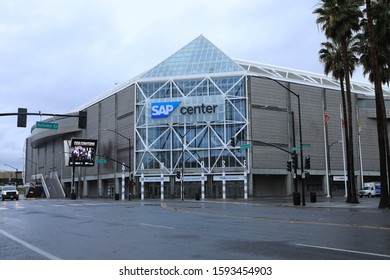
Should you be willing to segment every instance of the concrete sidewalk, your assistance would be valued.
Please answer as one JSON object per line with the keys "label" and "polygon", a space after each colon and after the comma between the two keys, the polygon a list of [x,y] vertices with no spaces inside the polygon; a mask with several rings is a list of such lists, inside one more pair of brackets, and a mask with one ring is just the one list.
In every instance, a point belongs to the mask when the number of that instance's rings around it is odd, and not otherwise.
{"label": "concrete sidewalk", "polygon": [[[320,196],[317,195],[315,201],[316,202],[311,202],[311,197],[306,195],[305,200],[305,206],[302,206],[302,196],[300,205],[294,205],[292,196],[284,197],[273,197],[251,198],[247,200],[241,199],[213,200],[213,201],[237,203],[252,203],[262,205],[270,205],[284,207],[301,207],[324,208],[346,208],[357,209],[361,208],[370,209],[378,209],[379,201],[379,197],[372,198],[364,197],[362,198],[358,197],[359,203],[346,203],[346,197],[342,196],[336,196],[332,197]],[[207,201],[212,202],[212,199]]]}
{"label": "concrete sidewalk", "polygon": [[[358,197],[359,203],[354,204],[350,203],[346,203],[346,199],[343,195],[335,196],[329,198],[324,195],[316,195],[316,202],[311,202],[311,198],[309,195],[305,197],[305,206],[299,205],[294,205],[293,196],[275,197],[252,197],[247,199],[241,198],[234,199],[230,198],[225,199],[219,198],[214,199],[210,198],[206,198],[205,200],[195,200],[195,198],[187,198],[183,201],[177,198],[173,199],[167,198],[163,200],[156,198],[142,200],[138,199],[126,200],[122,201],[122,200],[117,201],[112,198],[85,198],[74,200],[70,200],[70,198],[60,199],[61,200],[67,200],[75,202],[78,201],[83,202],[92,201],[94,202],[99,201],[107,203],[118,203],[149,204],[172,203],[184,203],[188,202],[195,203],[213,203],[222,204],[226,203],[239,204],[255,204],[259,206],[289,207],[304,208],[334,208],[357,209],[373,209],[384,210],[378,208],[380,197],[371,198],[365,197],[362,198]],[[50,201],[51,199],[42,198],[42,200]],[[390,211],[390,209],[383,209],[386,211]]]}

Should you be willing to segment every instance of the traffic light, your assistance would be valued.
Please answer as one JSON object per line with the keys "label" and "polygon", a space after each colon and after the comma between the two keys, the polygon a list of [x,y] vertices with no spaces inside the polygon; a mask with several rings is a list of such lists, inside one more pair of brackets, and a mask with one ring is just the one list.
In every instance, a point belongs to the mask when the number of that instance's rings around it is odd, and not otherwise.
{"label": "traffic light", "polygon": [[179,171],[177,171],[176,175],[177,179],[180,179],[181,177],[181,172]]}
{"label": "traffic light", "polygon": [[236,146],[235,139],[235,137],[231,137],[230,143],[231,141],[231,146],[234,147]]}
{"label": "traffic light", "polygon": [[293,161],[289,160],[287,162],[287,171],[291,172],[292,170],[292,162]]}
{"label": "traffic light", "polygon": [[298,168],[298,161],[297,154],[294,153],[292,156],[292,169],[294,169],[294,170]]}
{"label": "traffic light", "polygon": [[305,162],[305,169],[311,169],[310,155],[308,155],[307,157],[306,155]]}
{"label": "traffic light", "polygon": [[27,109],[25,108],[18,108],[17,126],[18,127],[26,127],[27,121]]}
{"label": "traffic light", "polygon": [[79,129],[85,129],[87,124],[87,111],[79,111],[78,126]]}

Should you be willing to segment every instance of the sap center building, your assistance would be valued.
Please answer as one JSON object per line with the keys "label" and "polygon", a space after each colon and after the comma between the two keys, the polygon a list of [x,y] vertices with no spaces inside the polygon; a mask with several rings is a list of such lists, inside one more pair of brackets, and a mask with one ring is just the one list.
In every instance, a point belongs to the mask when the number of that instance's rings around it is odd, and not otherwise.
{"label": "sap center building", "polygon": [[[76,116],[49,118],[44,122],[59,124],[57,129],[49,129],[36,125],[32,127],[30,136],[26,139],[25,170],[26,184],[43,187],[46,197],[76,196],[93,198],[180,199],[244,199],[254,197],[285,196],[302,191],[302,176],[304,180],[304,193],[315,192],[319,195],[345,195],[345,165],[343,143],[340,83],[327,76],[237,59],[228,56],[203,36],[199,36],[155,67],[85,105],[81,106],[68,114]],[[363,182],[379,180],[379,169],[374,92],[372,86],[352,82],[352,94],[354,115],[354,149],[357,186],[361,186]],[[79,111],[85,111],[87,116],[85,126],[79,127]],[[286,169],[297,153],[297,168]],[[76,160],[83,152],[88,159],[89,165]],[[385,91],[387,103],[389,93]]]}

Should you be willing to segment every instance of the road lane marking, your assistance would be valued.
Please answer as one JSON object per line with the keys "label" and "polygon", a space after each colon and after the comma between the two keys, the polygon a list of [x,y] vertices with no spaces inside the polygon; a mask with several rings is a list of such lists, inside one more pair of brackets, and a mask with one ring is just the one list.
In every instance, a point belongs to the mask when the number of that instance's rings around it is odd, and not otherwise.
{"label": "road lane marking", "polygon": [[390,231],[390,226],[375,226],[359,224],[349,224],[335,223],[323,221],[310,221],[291,219],[277,218],[259,217],[239,216],[235,215],[221,214],[206,212],[200,212],[187,208],[173,207],[165,204],[161,204],[161,207],[168,210],[182,212],[188,214],[192,214],[201,216],[216,217],[220,217],[236,219],[257,221],[274,222],[286,223],[295,224],[299,224],[316,225],[338,227],[353,228],[368,229],[379,230],[383,230]]}
{"label": "road lane marking", "polygon": [[25,207],[21,206],[18,206],[14,207],[0,207],[0,210],[9,210],[13,209],[17,210],[21,209],[25,209]]}
{"label": "road lane marking", "polygon": [[390,258],[390,255],[380,254],[367,252],[351,250],[335,248],[329,247],[312,245],[302,244],[296,244],[294,245],[305,247],[321,249],[328,250],[344,252],[358,254],[368,255],[372,256],[381,257]]}
{"label": "road lane marking", "polygon": [[1,234],[10,239],[16,242],[33,251],[51,260],[60,260],[62,259],[49,253],[35,246],[16,237],[0,229],[0,234]]}
{"label": "road lane marking", "polygon": [[176,229],[173,227],[158,225],[143,223],[139,223],[139,225],[153,227],[168,229]]}
{"label": "road lane marking", "polygon": [[107,203],[102,204],[104,203],[82,203],[86,206],[98,206],[106,204]]}

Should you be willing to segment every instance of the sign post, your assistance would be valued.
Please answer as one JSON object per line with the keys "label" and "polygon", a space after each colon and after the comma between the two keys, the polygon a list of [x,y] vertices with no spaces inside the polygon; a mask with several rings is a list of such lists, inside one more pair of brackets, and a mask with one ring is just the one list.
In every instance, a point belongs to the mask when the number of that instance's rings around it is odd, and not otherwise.
{"label": "sign post", "polygon": [[225,199],[226,199],[226,182],[225,177],[226,179],[225,172],[225,162],[226,161],[222,160],[222,179],[223,177],[222,184],[222,198]]}
{"label": "sign post", "polygon": [[141,199],[143,202],[144,198],[144,177],[145,179],[144,174],[144,165],[142,162],[141,167]]}
{"label": "sign post", "polygon": [[160,165],[161,175],[160,190],[160,199],[163,200],[164,200],[164,175],[163,171],[164,167],[164,163],[161,163]]}
{"label": "sign post", "polygon": [[201,174],[201,199],[204,200],[205,198],[205,181],[204,166],[204,161],[202,161],[201,164],[202,173]]}
{"label": "sign post", "polygon": [[121,194],[122,202],[125,198],[125,172],[124,174],[125,170],[125,165],[123,162],[122,167],[122,182],[121,180],[122,185],[121,183],[122,189],[122,196]]}
{"label": "sign post", "polygon": [[244,199],[247,200],[248,198],[248,188],[247,179],[247,175],[246,160],[244,160]]}

